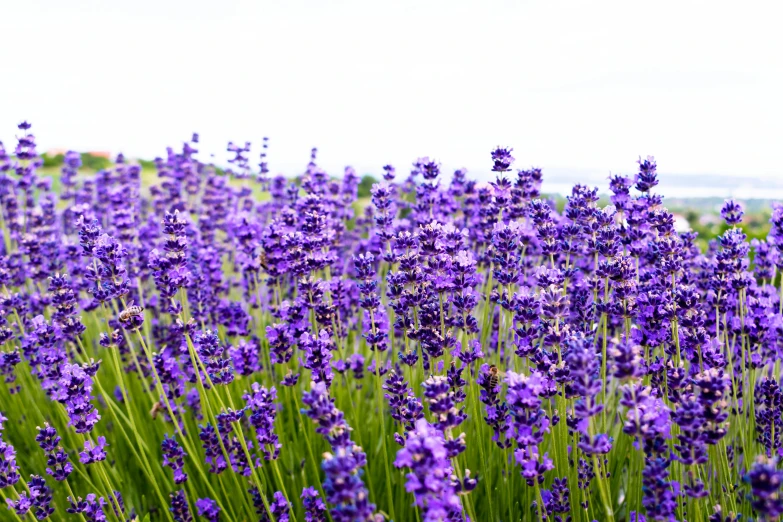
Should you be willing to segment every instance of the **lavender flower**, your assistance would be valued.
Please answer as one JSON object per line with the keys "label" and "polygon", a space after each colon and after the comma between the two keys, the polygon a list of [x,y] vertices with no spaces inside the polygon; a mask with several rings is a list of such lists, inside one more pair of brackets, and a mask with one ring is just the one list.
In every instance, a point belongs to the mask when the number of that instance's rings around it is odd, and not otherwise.
{"label": "lavender flower", "polygon": [[249,340],[241,339],[236,347],[229,347],[228,353],[233,363],[236,373],[243,376],[249,376],[261,370],[261,366],[259,360],[259,349],[257,341],[253,339]]}
{"label": "lavender flower", "polygon": [[161,445],[163,456],[163,465],[171,468],[174,475],[174,483],[179,484],[184,483],[188,477],[184,470],[184,457],[187,455],[174,437],[169,437],[167,433]]}
{"label": "lavender flower", "polygon": [[69,416],[69,425],[74,426],[77,433],[89,433],[100,419],[100,415],[91,403],[92,379],[91,374],[98,368],[81,367],[77,365],[64,363],[60,369],[61,377],[58,382],[58,388],[54,395],[55,400],[63,404]]}
{"label": "lavender flower", "polygon": [[741,205],[733,200],[730,199],[725,201],[721,209],[721,216],[729,226],[735,226],[740,223],[741,223],[744,212]]}
{"label": "lavender flower", "polygon": [[639,164],[639,171],[636,177],[636,187],[640,192],[647,193],[658,184],[657,175],[657,165],[653,156],[649,156],[643,160],[640,158],[638,162]]}
{"label": "lavender flower", "polygon": [[52,490],[47,486],[45,481],[42,477],[32,474],[27,484],[28,493],[21,493],[18,500],[7,499],[9,508],[13,509],[18,515],[25,515],[28,511],[32,512],[37,520],[44,520],[50,517],[54,512],[54,508],[52,505]]}
{"label": "lavender flower", "polygon": [[332,356],[332,344],[330,336],[326,330],[322,329],[317,337],[311,336],[308,332],[303,333],[300,339],[300,346],[305,355],[305,359],[301,362],[303,367],[311,370],[313,382],[324,382],[327,386],[331,385],[333,375],[330,363]]}
{"label": "lavender flower", "polygon": [[68,455],[58,445],[61,439],[57,434],[57,430],[46,423],[43,428],[38,427],[38,434],[36,437],[36,441],[46,454],[47,460],[47,465],[46,472],[58,481],[66,480],[69,475],[74,471],[74,467],[68,459]]}
{"label": "lavender flower", "polygon": [[86,465],[105,460],[106,456],[105,448],[107,445],[105,436],[99,436],[95,445],[92,441],[88,440],[84,442],[84,451],[80,452],[80,462]]}
{"label": "lavender flower", "polygon": [[257,383],[253,383],[251,387],[252,393],[246,392],[243,397],[249,411],[249,422],[255,431],[256,447],[262,452],[264,460],[273,460],[278,458],[282,446],[274,429],[274,424],[277,411],[275,405],[276,391],[274,387],[268,390]]}
{"label": "lavender flower", "polygon": [[[16,484],[19,480],[20,476],[18,472],[19,468],[16,461],[16,452],[13,446],[2,439],[2,432],[0,429],[0,489]],[[0,427],[2,427],[2,422],[0,422]],[[0,418],[2,418],[1,413]]]}
{"label": "lavender flower", "polygon": [[270,519],[266,508],[257,489],[254,486],[250,491],[256,510],[256,514],[260,515],[260,522],[271,522],[271,520],[278,522],[287,522],[290,520],[289,516],[290,504],[286,499],[282,492],[278,491],[274,493],[272,501],[269,504],[269,512],[271,512],[272,519]]}
{"label": "lavender flower", "polygon": [[333,452],[325,454],[322,466],[326,476],[324,487],[327,502],[334,505],[330,512],[335,522],[365,521],[371,519],[375,506],[369,502],[367,491],[360,477],[360,472],[366,464],[366,456],[361,448],[353,444],[350,439],[350,428],[345,421],[343,413],[335,407],[324,382],[313,382],[311,391],[303,395],[303,403],[309,408],[302,411],[317,423],[316,431],[324,436],[330,444]]}
{"label": "lavender flower", "polygon": [[498,147],[492,151],[491,156],[494,164],[492,170],[496,172],[504,172],[509,170],[515,159],[510,153],[514,150],[511,148]]}
{"label": "lavender flower", "polygon": [[467,416],[456,407],[456,398],[455,394],[452,390],[447,378],[442,376],[430,376],[422,385],[424,391],[424,395],[429,403],[430,411],[435,414],[438,420],[435,424],[441,431],[446,431],[459,425]]}
{"label": "lavender flower", "polygon": [[327,511],[326,506],[317,491],[313,488],[308,486],[303,489],[301,496],[305,511],[305,522],[326,522],[327,518]]}
{"label": "lavender flower", "polygon": [[208,522],[218,522],[220,519],[220,514],[221,509],[214,500],[207,498],[199,499],[195,503],[198,515],[205,518]]}
{"label": "lavender flower", "polygon": [[204,449],[206,461],[210,466],[210,473],[221,474],[227,467],[227,463],[220,444],[216,430],[210,423],[205,426],[201,426],[199,437],[202,442],[202,448]]}
{"label": "lavender flower", "polygon": [[552,462],[545,453],[542,457],[538,451],[538,446],[543,440],[544,434],[549,432],[550,421],[542,407],[541,396],[544,392],[546,383],[540,374],[534,373],[529,376],[509,371],[505,379],[508,385],[507,399],[508,407],[508,415],[506,419],[506,436],[517,443],[518,448],[514,453],[516,461],[520,466],[522,475],[529,485],[533,485],[534,481],[543,482],[545,472],[553,468]]}
{"label": "lavender flower", "polygon": [[783,500],[780,494],[783,481],[783,473],[777,467],[777,459],[770,460],[760,457],[753,465],[751,469],[744,479],[751,486],[751,503],[754,510],[761,515],[762,520],[775,520],[783,514]]}
{"label": "lavender flower", "polygon": [[566,520],[569,518],[561,516],[570,511],[570,494],[567,479],[563,478],[561,479],[555,478],[552,485],[551,489],[547,490],[542,490],[541,494],[544,506],[544,513],[553,515],[553,520],[558,521]]}
{"label": "lavender flower", "polygon": [[612,350],[611,354],[614,360],[614,376],[622,381],[627,380],[632,380],[641,377],[644,373],[644,362],[641,356],[642,351],[641,346],[624,339],[624,340],[616,344]]}
{"label": "lavender flower", "polygon": [[605,434],[598,434],[593,439],[589,429],[590,418],[600,413],[604,406],[596,402],[595,398],[601,389],[599,371],[600,365],[596,356],[592,349],[592,342],[585,343],[576,342],[571,344],[566,360],[569,370],[572,390],[580,398],[575,401],[574,410],[574,415],[577,420],[577,429],[581,434],[581,439],[578,446],[587,455],[608,453],[611,447],[611,442]]}
{"label": "lavender flower", "polygon": [[404,447],[399,450],[394,465],[399,468],[407,467],[411,470],[406,476],[406,491],[414,493],[414,504],[422,508],[423,520],[427,522],[451,520],[462,512],[462,505],[450,479],[452,471],[442,432],[424,419],[419,419],[412,431],[408,433]]}
{"label": "lavender flower", "polygon": [[180,490],[170,495],[171,502],[170,511],[175,522],[191,522],[193,518],[188,505],[184,490]]}
{"label": "lavender flower", "polygon": [[68,499],[70,505],[65,511],[72,514],[81,514],[89,522],[106,522],[107,519],[104,510],[106,503],[103,497],[98,498],[96,494],[90,493],[83,499],[80,497],[75,500],[70,497]]}
{"label": "lavender flower", "polygon": [[218,385],[226,385],[233,381],[234,376],[229,359],[224,357],[225,347],[221,342],[216,332],[210,330],[206,330],[195,337],[194,342],[198,354],[201,358],[212,383]]}

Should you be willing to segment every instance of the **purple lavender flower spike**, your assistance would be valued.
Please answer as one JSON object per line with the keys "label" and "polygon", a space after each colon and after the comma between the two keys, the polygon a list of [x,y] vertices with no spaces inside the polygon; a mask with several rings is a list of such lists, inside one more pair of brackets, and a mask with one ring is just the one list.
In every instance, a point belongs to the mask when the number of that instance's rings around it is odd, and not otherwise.
{"label": "purple lavender flower spike", "polygon": [[6,499],[7,504],[9,509],[11,509],[18,515],[22,516],[28,513],[32,507],[32,501],[29,496],[25,493],[21,493],[18,500],[14,501],[13,499],[9,498]]}
{"label": "purple lavender flower spike", "polygon": [[332,341],[328,332],[323,328],[317,337],[311,335],[307,332],[303,333],[300,339],[300,346],[306,356],[302,362],[303,367],[309,369],[312,373],[313,382],[324,382],[327,386],[331,385],[333,375],[330,363],[332,356]]}
{"label": "purple lavender flower spike", "polygon": [[367,521],[371,519],[376,506],[369,502],[368,493],[361,478],[361,473],[366,463],[366,455],[360,447],[353,444],[350,438],[351,429],[345,421],[343,413],[334,406],[334,400],[330,398],[326,384],[322,382],[313,382],[311,391],[304,394],[303,403],[307,408],[302,411],[317,423],[316,431],[325,437],[333,451],[324,455],[322,466],[326,476],[324,487],[327,502],[334,506],[330,512],[335,522]]}
{"label": "purple lavender flower spike", "polygon": [[236,373],[243,376],[249,376],[261,370],[259,358],[259,349],[257,341],[254,339],[247,340],[241,339],[236,347],[229,347],[228,353],[232,360]]}
{"label": "purple lavender flower spike", "polygon": [[107,503],[103,497],[98,498],[96,494],[90,493],[83,500],[80,496],[77,500],[68,496],[69,507],[65,511],[72,514],[81,514],[87,522],[106,522],[107,519],[104,511],[104,507]]}
{"label": "purple lavender flower spike", "polygon": [[406,476],[406,490],[413,493],[415,505],[422,508],[423,520],[429,522],[452,520],[462,512],[462,506],[451,479],[452,469],[442,432],[424,419],[418,419],[414,429],[408,433],[404,447],[399,450],[394,465],[399,468],[409,468],[410,472]]}
{"label": "purple lavender flower spike", "polygon": [[741,223],[744,212],[742,206],[732,199],[729,199],[724,202],[720,212],[722,217],[729,226],[735,226]]}
{"label": "purple lavender flower spike", "polygon": [[505,172],[510,170],[515,159],[511,154],[514,148],[498,147],[492,151],[491,156],[494,164],[492,170],[496,172]]}
{"label": "purple lavender flower spike", "polygon": [[271,512],[272,520],[270,518],[265,505],[257,489],[253,486],[250,490],[256,512],[260,517],[258,522],[270,522],[273,520],[277,522],[289,522],[290,519],[289,514],[291,508],[289,503],[282,492],[278,491],[274,493],[272,500],[269,503],[269,512]]}
{"label": "purple lavender flower spike", "polygon": [[166,434],[161,445],[163,456],[163,465],[171,468],[173,472],[175,484],[180,484],[186,482],[188,477],[184,470],[184,459],[187,455],[174,437],[170,437]]}
{"label": "purple lavender flower spike", "polygon": [[234,375],[229,358],[224,357],[225,351],[225,347],[219,338],[216,331],[206,330],[195,337],[194,341],[197,351],[203,362],[206,370],[212,383],[218,385],[226,385],[233,381]]}
{"label": "purple lavender flower spike", "polygon": [[366,456],[359,446],[342,446],[333,448],[334,453],[325,453],[322,467],[326,477],[323,483],[327,501],[335,506],[331,510],[332,518],[337,522],[366,521],[372,520],[375,506],[369,502],[368,494],[360,475],[360,471],[366,464]]}
{"label": "purple lavender flower spike", "polygon": [[74,364],[64,363],[60,369],[61,376],[57,384],[57,389],[54,395],[55,399],[63,404],[69,416],[69,425],[74,426],[76,433],[89,433],[100,419],[96,408],[91,404],[92,378],[85,368]]}
{"label": "purple lavender flower spike", "polygon": [[169,508],[174,522],[192,522],[193,518],[188,505],[184,490],[180,490],[170,495],[171,504]]}
{"label": "purple lavender flower spike", "polygon": [[287,325],[276,323],[266,327],[266,335],[270,350],[270,357],[273,364],[285,364],[290,360],[293,354],[293,348],[295,341]]}
{"label": "purple lavender flower spike", "polygon": [[745,475],[744,480],[750,485],[751,503],[754,510],[766,520],[774,520],[783,515],[783,500],[780,494],[783,483],[783,473],[778,468],[776,459],[767,459],[761,456],[752,466],[749,472]]}
{"label": "purple lavender flower spike", "polygon": [[568,520],[566,514],[570,512],[570,492],[568,487],[568,483],[566,478],[559,479],[555,477],[551,489],[547,490],[542,490],[541,494],[544,506],[543,512],[553,517],[553,520]]}
{"label": "purple lavender flower spike", "polygon": [[105,436],[99,436],[97,439],[97,443],[93,444],[93,442],[88,440],[84,442],[84,451],[80,452],[80,462],[86,465],[105,460],[106,456],[105,448],[107,445]]}
{"label": "purple lavender flower spike", "polygon": [[303,505],[305,510],[305,522],[327,522],[327,509],[317,490],[312,487],[305,487],[302,492],[301,496]]}
{"label": "purple lavender flower spike", "polygon": [[220,511],[221,509],[213,499],[206,498],[196,500],[195,505],[199,516],[203,517],[210,522],[219,522],[220,518]]}
{"label": "purple lavender flower spike", "polygon": [[639,162],[639,171],[636,177],[636,187],[640,192],[647,193],[658,184],[657,175],[657,165],[653,156],[648,156],[643,161],[640,157]]}
{"label": "purple lavender flower spike", "polygon": [[[2,435],[2,431],[0,431],[0,489],[16,484],[19,480],[20,476],[18,472],[19,468],[16,461],[16,451],[12,445],[3,441]],[[0,426],[2,426],[1,421]]]}
{"label": "purple lavender flower spike", "polygon": [[[14,386],[13,385],[16,380],[16,374],[14,369],[21,361],[20,351],[16,348],[14,351],[8,352],[0,352],[0,373],[3,377],[4,382],[8,385],[9,393],[12,394],[16,394],[20,389],[20,385]],[[3,333],[0,333],[0,337],[2,337]],[[6,338],[6,340],[11,337],[10,336]],[[9,332],[11,330],[5,330]]]}
{"label": "purple lavender flower spike", "polygon": [[394,178],[396,174],[395,168],[391,165],[385,165],[383,168],[384,174],[383,176],[385,181],[392,181]]}
{"label": "purple lavender flower spike", "polygon": [[29,495],[21,494],[19,501],[15,504],[9,503],[19,514],[20,509],[24,509],[24,513],[28,510],[32,511],[38,521],[44,520],[50,517],[54,512],[52,501],[53,496],[52,491],[47,485],[44,478],[36,475],[31,475],[30,480],[27,484]]}
{"label": "purple lavender flower spike", "polygon": [[210,423],[205,426],[201,426],[199,437],[202,442],[202,446],[205,451],[205,458],[210,467],[210,473],[221,474],[228,466],[220,444],[216,430]]}
{"label": "purple lavender flower spike", "polygon": [[36,441],[46,454],[47,460],[47,465],[46,472],[59,482],[65,480],[74,470],[73,464],[69,461],[67,453],[58,445],[61,439],[57,434],[57,431],[47,423],[43,428],[38,428],[38,434],[36,437]]}
{"label": "purple lavender flower spike", "polygon": [[274,387],[268,390],[254,382],[251,386],[252,393],[246,392],[243,397],[246,402],[246,406],[249,411],[249,422],[255,431],[256,447],[262,454],[264,460],[273,460],[278,458],[282,446],[274,429],[274,425],[277,412],[275,404],[276,391]]}

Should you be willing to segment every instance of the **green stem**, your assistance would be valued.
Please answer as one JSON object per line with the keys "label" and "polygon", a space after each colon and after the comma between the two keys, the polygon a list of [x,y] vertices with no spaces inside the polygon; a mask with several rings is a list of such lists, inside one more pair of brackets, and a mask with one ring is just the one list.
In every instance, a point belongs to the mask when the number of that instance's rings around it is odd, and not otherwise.
{"label": "green stem", "polygon": [[[375,349],[375,360],[376,388],[378,415],[381,424],[382,448],[384,456],[386,480],[386,487],[387,499],[392,520],[396,520],[394,505],[394,498],[392,492],[391,463],[389,457],[386,439],[386,421],[383,406],[383,397],[380,373],[380,351]],[[373,330],[375,328],[373,319]]]}

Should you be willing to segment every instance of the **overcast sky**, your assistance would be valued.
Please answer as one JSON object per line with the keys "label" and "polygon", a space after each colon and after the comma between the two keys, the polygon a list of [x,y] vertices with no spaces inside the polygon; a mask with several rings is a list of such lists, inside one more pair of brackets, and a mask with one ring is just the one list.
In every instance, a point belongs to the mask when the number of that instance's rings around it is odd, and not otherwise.
{"label": "overcast sky", "polygon": [[12,142],[17,121],[30,119],[42,147],[121,151],[133,156],[154,157],[198,131],[203,138],[202,149],[224,160],[226,141],[252,141],[254,164],[262,136],[269,136],[271,170],[298,173],[307,162],[310,146],[319,147],[319,164],[338,174],[346,164],[377,173],[385,162],[406,170],[416,156],[436,157],[448,168],[464,166],[478,176],[490,170],[489,152],[494,145],[514,146],[519,167],[532,165],[575,172],[633,172],[638,155],[655,154],[662,172],[714,174],[768,178],[783,177],[780,155],[783,144],[783,39],[781,2],[665,1],[410,1],[174,1],[28,0],[3,2],[0,17],[0,139]]}

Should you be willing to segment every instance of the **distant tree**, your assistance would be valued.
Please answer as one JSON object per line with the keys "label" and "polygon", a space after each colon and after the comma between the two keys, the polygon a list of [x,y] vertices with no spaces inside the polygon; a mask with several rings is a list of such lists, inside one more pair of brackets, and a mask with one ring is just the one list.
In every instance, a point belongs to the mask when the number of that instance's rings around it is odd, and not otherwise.
{"label": "distant tree", "polygon": [[100,170],[104,169],[109,168],[112,164],[111,160],[107,158],[93,155],[89,153],[82,153],[81,155],[82,163],[83,167],[88,169],[95,170]]}
{"label": "distant tree", "polygon": [[691,227],[694,231],[699,225],[699,220],[700,216],[699,212],[692,209],[688,209],[685,214],[686,219]]}
{"label": "distant tree", "polygon": [[47,153],[42,154],[43,164],[44,167],[58,167],[62,165],[64,161],[64,154],[57,154],[52,156]]}
{"label": "distant tree", "polygon": [[374,184],[378,183],[377,179],[371,175],[366,174],[362,177],[358,187],[358,198],[369,198],[371,189]]}
{"label": "distant tree", "polygon": [[149,160],[139,159],[138,162],[140,166],[144,169],[148,169],[152,170],[156,169],[156,166],[154,161]]}

